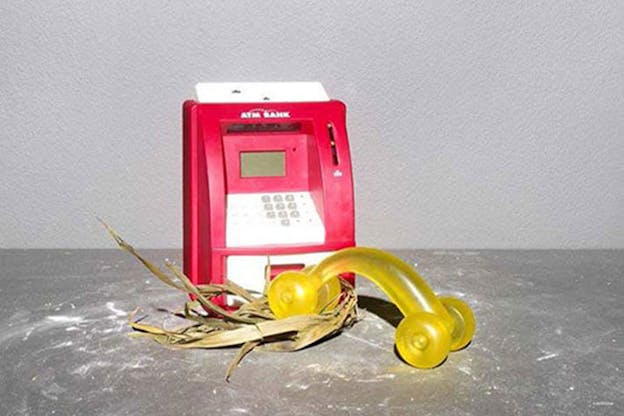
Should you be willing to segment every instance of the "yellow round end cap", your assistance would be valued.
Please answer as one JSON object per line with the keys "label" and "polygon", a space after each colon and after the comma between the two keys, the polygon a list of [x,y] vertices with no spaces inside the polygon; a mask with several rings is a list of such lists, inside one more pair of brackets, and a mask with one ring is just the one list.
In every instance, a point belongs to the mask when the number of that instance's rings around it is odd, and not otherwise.
{"label": "yellow round end cap", "polygon": [[277,318],[285,318],[291,316],[317,313],[318,294],[319,284],[318,280],[298,271],[286,271],[281,273],[271,282],[267,291],[267,295],[270,309]]}
{"label": "yellow round end cap", "polygon": [[443,362],[449,354],[451,338],[442,318],[434,314],[426,312],[420,312],[406,316],[398,325],[395,335],[395,341],[397,349],[402,359],[412,366],[419,368],[432,368],[437,366]]}

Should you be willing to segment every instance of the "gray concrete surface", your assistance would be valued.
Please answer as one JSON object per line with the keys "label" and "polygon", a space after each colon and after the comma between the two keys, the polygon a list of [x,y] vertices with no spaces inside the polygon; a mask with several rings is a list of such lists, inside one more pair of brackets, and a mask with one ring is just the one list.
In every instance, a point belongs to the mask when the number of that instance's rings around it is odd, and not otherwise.
{"label": "gray concrete surface", "polygon": [[108,248],[108,240],[92,217],[101,216],[136,239],[136,246],[158,248],[181,247],[181,102],[192,96],[196,81],[321,81],[332,96],[346,101],[356,187],[358,243],[366,245],[400,248],[624,248],[624,35],[624,1],[394,1],[293,0],[281,3],[252,0],[205,1],[180,0],[86,1],[0,1],[0,178],[0,248]]}
{"label": "gray concrete surface", "polygon": [[[0,250],[0,415],[320,415],[329,414],[374,415],[620,415],[624,413],[624,251],[398,251],[422,273],[437,292],[457,295],[471,304],[475,311],[479,327],[469,348],[451,355],[441,367],[423,372],[403,364],[393,352],[393,326],[400,315],[370,283],[358,279],[362,320],[339,336],[298,353],[252,353],[234,374],[229,385],[222,380],[226,366],[235,353],[235,349],[183,351],[169,350],[151,341],[127,338],[126,313],[139,305],[152,322],[177,323],[157,308],[175,308],[186,300],[150,276],[133,258],[117,250],[80,251]],[[180,259],[178,250],[145,252],[152,259]]]}

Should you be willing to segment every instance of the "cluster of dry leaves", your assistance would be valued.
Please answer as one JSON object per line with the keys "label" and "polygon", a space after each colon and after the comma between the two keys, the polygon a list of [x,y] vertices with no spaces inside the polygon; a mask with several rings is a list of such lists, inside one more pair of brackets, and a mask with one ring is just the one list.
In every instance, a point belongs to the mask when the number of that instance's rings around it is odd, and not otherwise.
{"label": "cluster of dry leaves", "polygon": [[[172,314],[191,322],[187,325],[173,330],[144,323],[136,319],[137,309],[130,314],[129,324],[136,331],[130,336],[151,338],[158,343],[176,348],[217,348],[233,346],[242,346],[226,370],[226,381],[245,355],[255,349],[267,351],[284,352],[299,350],[334,335],[357,320],[357,298],[353,288],[350,284],[342,279],[341,283],[343,288],[339,304],[336,308],[314,315],[302,315],[278,320],[271,312],[265,294],[255,295],[230,281],[223,284],[209,284],[196,286],[171,262],[166,261],[165,265],[171,276],[141,255],[130,245],[123,240],[116,231],[102,221],[103,225],[121,248],[135,257],[157,278],[171,287],[188,294],[195,300],[186,302],[183,309]],[[225,294],[236,296],[243,302],[236,311],[227,310],[211,302],[211,298]],[[269,285],[267,275],[265,289]]]}

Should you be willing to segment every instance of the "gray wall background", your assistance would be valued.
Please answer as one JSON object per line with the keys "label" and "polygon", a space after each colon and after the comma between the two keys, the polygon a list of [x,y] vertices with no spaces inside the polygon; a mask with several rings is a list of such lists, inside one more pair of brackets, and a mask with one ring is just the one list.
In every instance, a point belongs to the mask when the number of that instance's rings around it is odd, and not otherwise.
{"label": "gray wall background", "polygon": [[386,248],[607,248],[624,247],[624,4],[616,1],[510,1],[498,2],[432,1],[359,2],[334,0],[318,2],[209,1],[2,2],[0,13],[0,247],[113,247],[94,217],[103,216],[130,241],[141,247],[181,247],[181,105],[198,81],[272,81],[319,80],[331,95],[346,102],[356,184],[358,242]]}

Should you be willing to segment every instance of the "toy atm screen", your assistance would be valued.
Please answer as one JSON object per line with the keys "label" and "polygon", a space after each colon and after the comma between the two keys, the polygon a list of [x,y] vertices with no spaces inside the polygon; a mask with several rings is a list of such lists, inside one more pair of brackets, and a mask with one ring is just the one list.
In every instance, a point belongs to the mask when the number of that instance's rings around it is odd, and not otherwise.
{"label": "toy atm screen", "polygon": [[259,177],[278,177],[285,176],[285,151],[265,151],[261,152],[240,152],[240,174],[242,178]]}

